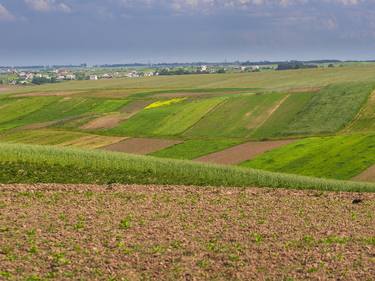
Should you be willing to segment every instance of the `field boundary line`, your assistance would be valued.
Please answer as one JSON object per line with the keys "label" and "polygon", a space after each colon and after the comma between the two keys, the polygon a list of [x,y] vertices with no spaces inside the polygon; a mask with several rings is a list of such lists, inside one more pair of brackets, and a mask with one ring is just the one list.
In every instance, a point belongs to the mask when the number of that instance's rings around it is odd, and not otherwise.
{"label": "field boundary line", "polygon": [[272,108],[270,112],[269,112],[267,117],[259,124],[253,129],[253,133],[254,132],[264,125],[271,117],[281,106],[290,96],[292,94],[288,94],[280,100],[276,105],[276,106]]}
{"label": "field boundary line", "polygon": [[354,125],[360,118],[363,114],[366,109],[367,109],[367,105],[372,98],[374,98],[375,100],[375,88],[368,96],[366,100],[363,104],[361,108],[357,114],[350,123],[341,130],[340,129],[339,133],[348,133],[350,129],[352,129]]}
{"label": "field boundary line", "polygon": [[193,124],[180,133],[179,135],[183,135],[185,133],[189,130],[191,129],[210,113],[216,109],[224,103],[225,103],[230,99],[226,97],[226,98],[222,99],[224,100],[218,103],[218,104],[214,106],[209,110],[200,118]]}

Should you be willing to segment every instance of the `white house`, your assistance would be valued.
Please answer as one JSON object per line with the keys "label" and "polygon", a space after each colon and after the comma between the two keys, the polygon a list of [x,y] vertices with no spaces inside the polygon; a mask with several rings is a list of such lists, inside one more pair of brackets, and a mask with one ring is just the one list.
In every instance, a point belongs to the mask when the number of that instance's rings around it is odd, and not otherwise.
{"label": "white house", "polygon": [[202,65],[201,67],[201,71],[207,71],[208,68],[207,65]]}
{"label": "white house", "polygon": [[69,74],[65,76],[65,79],[68,80],[75,80],[76,79],[76,75],[72,74]]}
{"label": "white house", "polygon": [[89,79],[92,80],[98,80],[98,76],[96,75],[90,75]]}

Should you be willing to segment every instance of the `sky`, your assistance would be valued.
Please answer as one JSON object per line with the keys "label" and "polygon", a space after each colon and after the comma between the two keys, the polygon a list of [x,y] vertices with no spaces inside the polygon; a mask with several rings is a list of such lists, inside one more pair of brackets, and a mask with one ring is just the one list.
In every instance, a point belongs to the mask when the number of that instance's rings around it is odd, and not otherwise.
{"label": "sky", "polygon": [[375,59],[375,0],[0,0],[0,65],[20,65],[129,63],[188,62],[204,61],[208,62],[241,60],[246,61],[272,60],[347,59],[360,60]]}

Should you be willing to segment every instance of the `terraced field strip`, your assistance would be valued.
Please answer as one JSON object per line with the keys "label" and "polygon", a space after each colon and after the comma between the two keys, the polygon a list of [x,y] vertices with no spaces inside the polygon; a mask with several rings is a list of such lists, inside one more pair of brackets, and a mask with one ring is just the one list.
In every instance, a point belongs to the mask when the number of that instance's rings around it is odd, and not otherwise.
{"label": "terraced field strip", "polygon": [[0,141],[4,142],[13,143],[33,144],[44,145],[71,146],[83,148],[90,148],[92,149],[110,145],[121,141],[125,139],[124,137],[110,137],[77,132],[49,129],[42,129],[40,130],[31,130],[17,131],[10,133],[0,135]]}
{"label": "terraced field strip", "polygon": [[307,138],[273,150],[265,153],[253,159],[241,164],[242,166],[276,172],[298,174],[309,176],[349,180],[375,164],[375,135],[361,135],[348,135],[328,137],[323,137]]}
{"label": "terraced field strip", "polygon": [[351,124],[350,124],[342,131],[345,132],[374,132],[375,130],[375,91],[373,91],[368,100],[366,104],[358,114]]}
{"label": "terraced field strip", "polygon": [[321,89],[322,90],[312,95],[312,97],[297,114],[282,134],[291,136],[296,134],[297,136],[330,134],[341,130],[353,120],[364,105],[375,86],[373,82],[369,83],[352,83],[334,84]]}
{"label": "terraced field strip", "polygon": [[273,112],[272,110],[285,98],[286,94],[272,93],[265,94],[244,95],[237,97],[229,98],[211,111],[210,113],[205,116],[184,133],[184,136],[195,138],[203,137],[220,138],[242,138],[249,137],[254,130],[268,119]]}
{"label": "terraced field strip", "polygon": [[191,127],[217,105],[223,102],[224,98],[221,97],[217,98],[185,100],[180,102],[165,106],[147,109],[142,110],[126,121],[120,123],[117,127],[107,130],[106,134],[112,135],[140,137],[157,136],[171,136],[180,134]]}
{"label": "terraced field strip", "polygon": [[[375,275],[374,261],[375,245],[375,194],[341,193],[259,188],[186,187],[182,186],[142,185],[50,185],[0,185],[0,204],[1,208],[0,225],[0,280],[121,280],[125,275],[128,280],[332,280],[372,280]],[[352,203],[355,198],[363,201],[358,204]]]}
{"label": "terraced field strip", "polygon": [[181,143],[181,141],[161,139],[136,138],[135,138],[131,138],[102,148],[111,151],[121,152],[144,155],[152,153],[156,151],[161,150],[174,145]]}
{"label": "terraced field strip", "polygon": [[68,91],[64,92],[37,92],[25,93],[13,95],[13,97],[17,98],[18,97],[46,97],[50,96],[63,97],[69,97],[73,95],[81,93],[82,92],[78,92],[72,91],[74,92]]}
{"label": "terraced field strip", "polygon": [[233,165],[238,164],[253,158],[256,156],[265,152],[294,142],[296,140],[281,140],[277,141],[252,142],[249,142],[232,147],[219,152],[214,153],[195,159],[195,161],[211,163]]}
{"label": "terraced field strip", "polygon": [[120,142],[125,140],[127,138],[123,137],[111,137],[107,136],[91,135],[87,135],[76,139],[58,144],[61,146],[70,146],[74,147],[83,148],[96,149],[109,146],[109,145],[113,145]]}
{"label": "terraced field strip", "polygon": [[123,115],[122,115],[118,113],[116,114],[112,114],[96,118],[92,120],[80,127],[81,129],[86,130],[106,129],[108,129],[116,127],[119,123],[125,119]]}
{"label": "terraced field strip", "polygon": [[258,126],[255,131],[251,134],[251,138],[260,139],[271,138],[284,137],[288,135],[284,132],[292,122],[293,122],[297,115],[312,98],[314,94],[310,92],[302,93],[298,93],[288,94],[286,99],[272,113],[263,123],[261,126]]}
{"label": "terraced field strip", "polygon": [[351,179],[357,181],[371,182],[375,182],[375,165],[373,165],[360,174]]}
{"label": "terraced field strip", "polygon": [[184,142],[150,154],[150,155],[164,158],[181,159],[186,159],[190,160],[212,153],[223,150],[227,148],[236,145],[242,142],[238,140],[185,140]]}

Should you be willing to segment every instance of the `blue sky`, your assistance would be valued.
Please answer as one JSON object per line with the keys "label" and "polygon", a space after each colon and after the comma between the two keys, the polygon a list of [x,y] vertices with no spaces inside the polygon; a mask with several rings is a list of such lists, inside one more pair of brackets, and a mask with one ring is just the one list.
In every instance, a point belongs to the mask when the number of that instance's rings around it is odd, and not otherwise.
{"label": "blue sky", "polygon": [[375,59],[375,0],[0,0],[0,65],[38,64],[107,63],[196,61],[253,60],[319,59],[324,58],[351,59]]}

